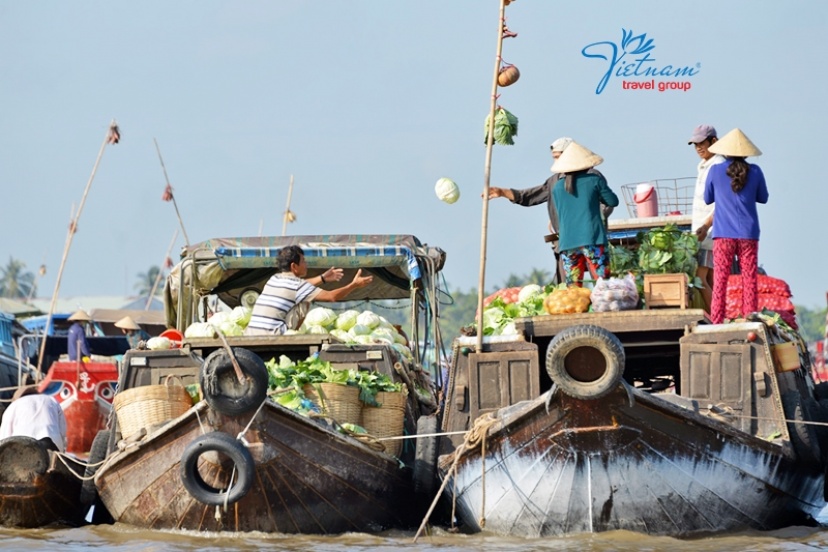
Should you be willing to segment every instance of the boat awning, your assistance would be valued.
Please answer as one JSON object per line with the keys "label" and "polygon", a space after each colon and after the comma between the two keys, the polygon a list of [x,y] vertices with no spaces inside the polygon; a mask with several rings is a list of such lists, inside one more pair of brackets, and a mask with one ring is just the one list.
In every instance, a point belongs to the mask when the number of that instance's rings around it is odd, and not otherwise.
{"label": "boat awning", "polygon": [[333,266],[344,267],[353,266],[363,268],[397,266],[405,270],[408,280],[419,280],[423,275],[415,251],[421,254],[423,247],[413,236],[293,236],[276,238],[226,238],[210,240],[191,247],[191,251],[211,251],[221,267],[225,270],[252,268],[269,268],[275,266],[280,250],[289,245],[298,245],[304,252],[309,269],[317,268],[326,269]]}

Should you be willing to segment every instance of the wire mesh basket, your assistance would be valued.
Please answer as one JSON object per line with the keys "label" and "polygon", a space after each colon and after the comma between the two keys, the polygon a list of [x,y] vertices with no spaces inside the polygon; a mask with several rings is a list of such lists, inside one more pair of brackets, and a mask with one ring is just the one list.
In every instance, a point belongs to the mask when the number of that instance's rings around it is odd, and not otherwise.
{"label": "wire mesh basket", "polygon": [[637,204],[635,200],[636,188],[641,184],[649,184],[654,187],[657,195],[658,216],[679,215],[691,215],[696,178],[692,176],[672,179],[661,179],[638,183],[627,184],[620,186],[630,217],[637,218]]}

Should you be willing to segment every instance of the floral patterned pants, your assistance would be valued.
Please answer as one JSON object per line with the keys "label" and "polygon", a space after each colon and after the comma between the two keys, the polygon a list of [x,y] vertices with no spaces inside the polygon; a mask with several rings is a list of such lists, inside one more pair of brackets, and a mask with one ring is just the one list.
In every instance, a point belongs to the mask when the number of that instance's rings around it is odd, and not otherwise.
{"label": "floral patterned pants", "polygon": [[609,257],[604,245],[592,245],[564,251],[562,253],[563,266],[566,284],[574,284],[580,287],[583,287],[583,278],[587,270],[595,280],[602,278],[606,279],[610,277],[610,268]]}
{"label": "floral patterned pants", "polygon": [[742,282],[742,316],[756,311],[758,307],[757,284],[757,272],[758,240],[725,238],[714,238],[714,281],[711,311],[711,319],[713,323],[722,323],[725,317],[726,309],[727,284],[731,271],[734,255],[738,255]]}

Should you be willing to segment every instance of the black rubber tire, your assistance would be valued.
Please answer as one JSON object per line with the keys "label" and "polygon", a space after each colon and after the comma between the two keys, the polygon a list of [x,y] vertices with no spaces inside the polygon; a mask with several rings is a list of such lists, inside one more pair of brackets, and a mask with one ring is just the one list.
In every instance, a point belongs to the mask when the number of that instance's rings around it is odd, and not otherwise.
{"label": "black rubber tire", "polygon": [[432,499],[437,487],[437,461],[439,444],[437,415],[421,416],[417,422],[417,435],[432,435],[428,437],[420,437],[416,438],[415,458],[412,475],[414,484],[414,490],[416,495]]}
{"label": "black rubber tire", "polygon": [[260,357],[248,349],[240,348],[232,348],[233,353],[246,379],[244,384],[239,383],[231,358],[225,349],[219,349],[210,354],[205,360],[200,375],[200,384],[205,399],[211,408],[221,413],[231,416],[237,416],[258,408],[267,396],[268,384],[268,374],[266,366]]}
{"label": "black rubber tire", "polygon": [[110,434],[110,430],[99,430],[92,443],[87,461],[87,465],[84,471],[84,478],[80,493],[80,501],[83,506],[91,506],[95,503],[98,496],[97,489],[92,478],[101,466],[94,465],[103,461],[107,455],[107,451]]}
{"label": "black rubber tire", "polygon": [[783,394],[781,398],[786,419],[793,421],[787,424],[792,445],[797,455],[803,462],[812,463],[819,463],[821,456],[817,434],[814,426],[806,423],[796,423],[814,420],[809,414],[800,394],[794,390]]}
{"label": "black rubber tire", "polygon": [[[193,498],[206,505],[215,506],[235,503],[246,496],[252,485],[255,475],[255,463],[249,450],[241,443],[228,434],[221,432],[211,432],[200,436],[190,443],[185,449],[180,462],[180,475],[185,488]],[[236,482],[227,492],[213,487],[205,482],[198,470],[198,462],[202,454],[213,451],[226,455],[235,465]]]}
{"label": "black rubber tire", "polygon": [[549,376],[567,396],[587,400],[599,398],[606,395],[616,387],[623,377],[625,358],[623,346],[618,338],[606,329],[592,325],[576,325],[565,329],[556,335],[550,342],[547,349],[546,366]]}

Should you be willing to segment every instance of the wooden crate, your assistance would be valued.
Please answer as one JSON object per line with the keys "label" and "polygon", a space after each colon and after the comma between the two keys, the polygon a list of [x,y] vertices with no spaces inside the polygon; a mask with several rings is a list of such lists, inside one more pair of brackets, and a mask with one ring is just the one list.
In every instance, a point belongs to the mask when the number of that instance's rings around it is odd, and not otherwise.
{"label": "wooden crate", "polygon": [[644,274],[644,294],[645,308],[670,307],[685,309],[689,306],[688,279],[686,274],[683,273],[679,274]]}

